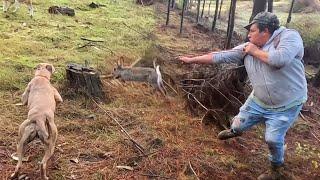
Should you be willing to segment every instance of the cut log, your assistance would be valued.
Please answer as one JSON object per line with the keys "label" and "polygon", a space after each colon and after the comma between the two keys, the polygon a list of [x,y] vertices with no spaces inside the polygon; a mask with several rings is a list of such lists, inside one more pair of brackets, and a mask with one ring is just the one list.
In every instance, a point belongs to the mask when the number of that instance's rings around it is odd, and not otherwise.
{"label": "cut log", "polygon": [[74,89],[77,90],[84,90],[87,95],[90,96],[99,98],[100,100],[104,100],[105,95],[102,89],[102,84],[100,78],[99,73],[92,68],[91,67],[87,67],[77,64],[68,64],[66,70],[66,74],[69,86]]}
{"label": "cut log", "polygon": [[74,9],[72,9],[68,7],[50,6],[52,7],[49,7],[48,12],[51,14],[59,14],[71,16],[75,16],[75,12]]}

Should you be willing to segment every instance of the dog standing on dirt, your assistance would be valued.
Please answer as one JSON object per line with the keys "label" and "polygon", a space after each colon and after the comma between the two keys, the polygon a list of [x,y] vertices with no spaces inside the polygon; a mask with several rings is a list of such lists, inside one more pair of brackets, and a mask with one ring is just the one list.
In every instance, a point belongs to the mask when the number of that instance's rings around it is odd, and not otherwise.
{"label": "dog standing on dirt", "polygon": [[28,7],[29,12],[31,17],[33,17],[34,13],[33,11],[32,0],[3,0],[3,12],[7,12],[13,2],[15,5],[15,10],[12,12],[16,12],[19,9],[20,5],[20,3],[25,3]]}
{"label": "dog standing on dirt", "polygon": [[54,151],[55,143],[57,139],[57,128],[54,122],[54,114],[56,106],[56,102],[61,102],[63,101],[60,95],[56,89],[50,84],[50,77],[54,71],[54,67],[50,64],[45,63],[41,63],[35,67],[35,76],[29,83],[22,96],[22,104],[25,105],[27,104],[29,110],[28,114],[28,118],[20,125],[19,130],[19,138],[17,146],[17,150],[18,162],[14,172],[11,176],[12,180],[13,179],[18,177],[19,170],[22,164],[22,160],[24,151],[27,144],[36,138],[38,138],[44,143],[45,147],[45,154],[41,162],[40,167],[40,173],[42,179],[48,179],[46,171],[47,162],[52,155]]}

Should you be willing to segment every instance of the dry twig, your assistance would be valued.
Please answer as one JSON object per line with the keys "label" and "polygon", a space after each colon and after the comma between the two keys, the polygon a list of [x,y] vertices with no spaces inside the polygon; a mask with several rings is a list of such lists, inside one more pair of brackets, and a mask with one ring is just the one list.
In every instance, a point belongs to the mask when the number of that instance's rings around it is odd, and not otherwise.
{"label": "dry twig", "polygon": [[320,140],[311,130],[311,133],[315,138],[316,139],[320,142]]}
{"label": "dry twig", "polygon": [[119,122],[116,117],[113,116],[111,112],[106,110],[102,107],[93,99],[91,100],[102,110],[114,121],[118,124],[121,129],[121,132],[124,132],[125,134],[128,138],[135,146],[143,155],[145,155],[144,150],[144,148],[138,143],[134,140],[126,130]]}
{"label": "dry twig", "polygon": [[190,161],[189,162],[189,167],[194,174],[197,180],[200,180],[193,168]]}
{"label": "dry twig", "polygon": [[91,42],[104,42],[106,41],[100,40],[94,40],[83,37],[82,37],[79,39]]}

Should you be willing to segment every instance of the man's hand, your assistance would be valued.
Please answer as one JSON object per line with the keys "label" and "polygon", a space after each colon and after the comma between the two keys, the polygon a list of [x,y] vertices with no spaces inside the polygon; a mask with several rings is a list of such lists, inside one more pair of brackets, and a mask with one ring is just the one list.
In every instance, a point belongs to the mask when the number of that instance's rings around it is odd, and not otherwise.
{"label": "man's hand", "polygon": [[184,56],[179,56],[178,58],[179,60],[184,62],[187,63],[192,63],[193,59],[192,57]]}
{"label": "man's hand", "polygon": [[262,50],[257,46],[252,43],[248,43],[244,48],[243,51],[248,54],[254,57],[255,57],[259,60],[265,63],[269,63],[268,62],[269,55],[268,52]]}
{"label": "man's hand", "polygon": [[255,45],[254,44],[249,42],[244,48],[243,51],[248,54],[254,56],[256,56],[254,55],[258,52],[256,51],[259,51],[259,48]]}

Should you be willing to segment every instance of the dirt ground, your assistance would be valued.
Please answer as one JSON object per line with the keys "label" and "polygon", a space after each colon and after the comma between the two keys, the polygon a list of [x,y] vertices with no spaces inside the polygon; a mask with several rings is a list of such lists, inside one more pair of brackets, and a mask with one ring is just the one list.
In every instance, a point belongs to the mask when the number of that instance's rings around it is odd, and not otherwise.
{"label": "dirt ground", "polygon": [[[264,141],[264,126],[259,126],[247,132],[243,136],[225,141],[219,141],[216,137],[220,130],[212,125],[205,126],[201,122],[201,116],[193,116],[188,110],[185,98],[179,89],[179,78],[189,71],[196,71],[199,65],[185,65],[174,59],[181,54],[200,54],[223,48],[225,36],[222,32],[212,33],[192,23],[189,19],[185,19],[183,33],[179,36],[179,22],[178,10],[172,13],[169,26],[164,26],[166,9],[164,5],[155,3],[155,9],[158,14],[158,24],[154,31],[153,37],[157,40],[156,53],[150,56],[156,57],[161,65],[161,69],[167,76],[172,78],[172,86],[177,89],[178,94],[168,89],[170,98],[165,98],[145,84],[129,83],[122,83],[116,80],[104,79],[103,83],[109,99],[107,104],[97,104],[89,99],[66,93],[62,94],[65,100],[57,109],[56,118],[59,134],[55,152],[48,165],[49,178],[54,179],[217,179],[254,179],[268,168],[267,147]],[[298,179],[320,179],[320,107],[319,90],[309,86],[309,99],[304,108],[303,115],[287,133],[286,144],[286,170]],[[9,157],[15,150],[15,142],[19,125],[27,115],[26,107],[14,106],[20,99],[16,92],[1,94],[1,100],[0,118],[3,131],[0,132],[0,178],[5,179],[13,172],[16,162]],[[38,162],[42,159],[43,149],[39,140],[31,143],[26,153],[29,158],[29,162],[25,162],[21,170],[21,174],[25,174],[32,179],[38,179],[39,175]],[[143,148],[143,154],[132,142],[115,121],[119,122],[130,136]]]}

